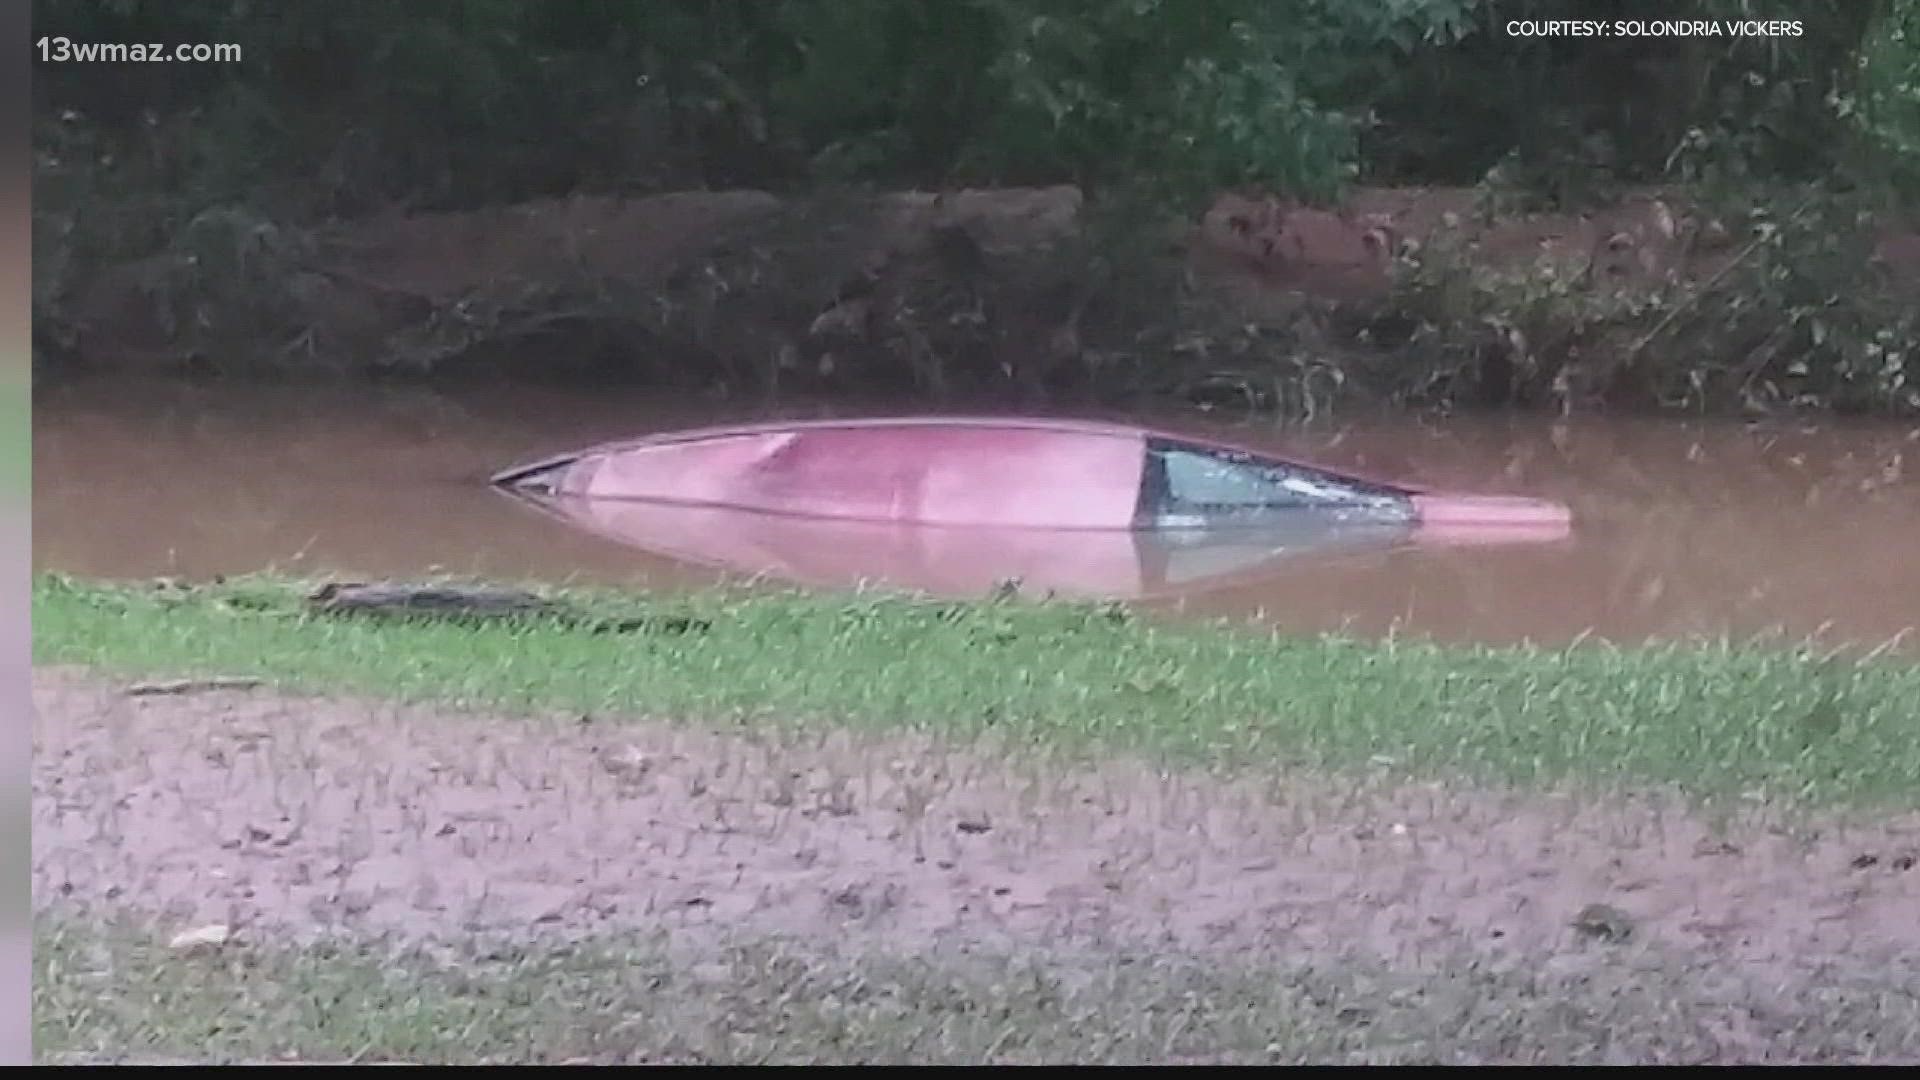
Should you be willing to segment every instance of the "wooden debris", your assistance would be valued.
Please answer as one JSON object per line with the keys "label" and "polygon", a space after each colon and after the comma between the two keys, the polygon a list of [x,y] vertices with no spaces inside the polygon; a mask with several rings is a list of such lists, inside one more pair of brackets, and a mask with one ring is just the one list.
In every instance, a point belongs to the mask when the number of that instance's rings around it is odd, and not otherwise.
{"label": "wooden debris", "polygon": [[309,595],[309,601],[321,610],[331,613],[425,614],[479,616],[501,616],[552,613],[558,606],[530,592],[481,586],[338,583],[329,582]]}
{"label": "wooden debris", "polygon": [[461,621],[525,618],[542,619],[597,633],[628,633],[642,631],[682,633],[709,629],[710,621],[684,616],[641,616],[629,618],[607,618],[586,613],[526,591],[496,587],[443,584],[419,585],[400,583],[328,583],[308,595],[313,610],[329,615],[370,615],[379,617],[432,618]]}
{"label": "wooden debris", "polygon": [[262,685],[263,679],[249,676],[223,676],[219,677],[190,678],[136,683],[127,687],[124,692],[128,696],[181,695],[195,693],[253,689]]}

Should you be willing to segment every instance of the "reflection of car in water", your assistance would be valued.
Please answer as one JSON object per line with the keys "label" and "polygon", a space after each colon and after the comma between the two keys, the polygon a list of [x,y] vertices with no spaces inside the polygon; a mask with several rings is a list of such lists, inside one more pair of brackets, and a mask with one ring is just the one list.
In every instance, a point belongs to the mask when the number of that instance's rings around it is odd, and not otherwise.
{"label": "reflection of car in water", "polygon": [[974,592],[1008,578],[1065,592],[1134,597],[1237,580],[1307,552],[1374,549],[1430,539],[1468,541],[1557,539],[1570,531],[1566,508],[1529,499],[1441,495],[1364,479],[1224,445],[1125,427],[1066,421],[971,419],[811,421],[680,433],[615,443],[505,471],[494,482],[579,527],[662,555],[746,573],[824,584],[874,580],[937,592]]}
{"label": "reflection of car in water", "polygon": [[742,576],[768,576],[804,584],[833,587],[869,582],[940,594],[977,595],[1008,579],[1019,579],[1026,587],[1076,595],[1131,599],[1214,588],[1257,577],[1294,558],[1307,554],[1388,549],[1409,542],[1411,530],[1403,524],[1296,521],[1265,529],[1195,530],[1101,530],[927,525],[815,517],[660,502],[520,494],[520,498],[572,526],[649,553]]}

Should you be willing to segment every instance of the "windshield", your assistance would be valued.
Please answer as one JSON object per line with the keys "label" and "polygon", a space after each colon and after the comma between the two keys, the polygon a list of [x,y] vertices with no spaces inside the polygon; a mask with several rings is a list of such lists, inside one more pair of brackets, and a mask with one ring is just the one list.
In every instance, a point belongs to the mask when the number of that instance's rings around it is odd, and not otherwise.
{"label": "windshield", "polygon": [[1408,520],[1413,510],[1404,492],[1242,452],[1151,438],[1148,443],[1140,510],[1144,519],[1165,525],[1210,524],[1290,511],[1323,510],[1372,521]]}

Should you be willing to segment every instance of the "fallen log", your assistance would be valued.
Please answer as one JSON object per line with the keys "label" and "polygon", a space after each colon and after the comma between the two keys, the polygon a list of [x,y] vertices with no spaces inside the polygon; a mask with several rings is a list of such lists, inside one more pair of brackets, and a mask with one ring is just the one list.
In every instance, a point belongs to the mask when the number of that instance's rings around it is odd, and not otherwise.
{"label": "fallen log", "polygon": [[219,676],[202,678],[190,678],[136,683],[127,687],[123,692],[128,696],[182,695],[195,693],[253,689],[262,685],[263,679],[249,676]]}
{"label": "fallen log", "polygon": [[664,632],[681,633],[710,629],[710,621],[683,615],[648,615],[623,618],[595,615],[523,590],[486,586],[438,584],[326,582],[307,597],[311,610],[333,616],[366,616],[415,620],[432,619],[467,622],[521,619],[546,621],[598,633]]}

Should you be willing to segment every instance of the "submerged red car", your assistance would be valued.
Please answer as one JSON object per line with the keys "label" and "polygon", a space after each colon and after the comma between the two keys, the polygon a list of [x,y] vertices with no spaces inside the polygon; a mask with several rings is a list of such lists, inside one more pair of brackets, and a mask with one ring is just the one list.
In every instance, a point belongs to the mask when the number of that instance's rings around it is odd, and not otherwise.
{"label": "submerged red car", "polygon": [[633,501],[891,524],[1004,529],[1146,531],[1266,527],[1304,521],[1405,526],[1417,533],[1463,539],[1485,532],[1488,539],[1553,539],[1570,531],[1572,515],[1563,504],[1531,498],[1445,493],[1376,481],[1211,441],[1134,427],[1080,421],[964,417],[836,420],[775,423],[668,433],[612,443],[505,470],[493,482],[518,493],[549,498]]}

